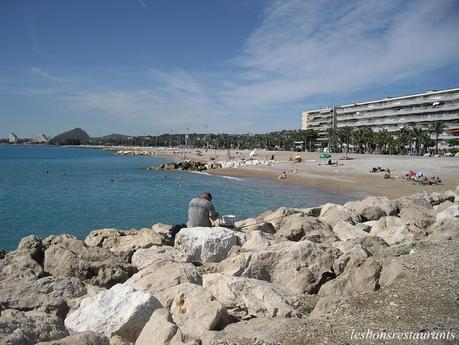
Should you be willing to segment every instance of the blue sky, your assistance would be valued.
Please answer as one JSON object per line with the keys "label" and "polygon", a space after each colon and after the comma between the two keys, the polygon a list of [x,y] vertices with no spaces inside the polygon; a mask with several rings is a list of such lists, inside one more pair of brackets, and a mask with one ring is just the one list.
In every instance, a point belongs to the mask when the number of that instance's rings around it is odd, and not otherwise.
{"label": "blue sky", "polygon": [[0,137],[6,137],[11,130],[21,137],[32,137],[39,133],[53,135],[74,127],[82,127],[94,136],[116,133],[143,135],[174,132],[221,132],[244,133],[299,128],[303,110],[437,89],[459,87],[459,2],[455,0],[386,0],[382,1],[284,0],[104,0],[54,1],[1,0],[0,5]]}

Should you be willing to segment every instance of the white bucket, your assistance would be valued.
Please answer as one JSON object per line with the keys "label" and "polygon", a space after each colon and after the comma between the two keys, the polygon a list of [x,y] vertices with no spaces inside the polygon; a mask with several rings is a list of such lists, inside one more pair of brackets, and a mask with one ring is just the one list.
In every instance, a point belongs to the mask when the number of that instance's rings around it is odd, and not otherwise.
{"label": "white bucket", "polygon": [[237,218],[233,215],[223,215],[222,217],[222,221],[220,225],[227,227],[234,227],[235,223],[235,218]]}

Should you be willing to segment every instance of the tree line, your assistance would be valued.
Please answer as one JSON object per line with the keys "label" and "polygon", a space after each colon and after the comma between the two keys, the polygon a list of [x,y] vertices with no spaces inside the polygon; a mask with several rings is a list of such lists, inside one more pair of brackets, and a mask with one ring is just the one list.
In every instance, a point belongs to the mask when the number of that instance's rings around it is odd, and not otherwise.
{"label": "tree line", "polygon": [[[439,121],[434,121],[422,127],[403,127],[397,132],[389,132],[385,129],[378,131],[374,131],[368,127],[362,127],[357,129],[353,129],[349,127],[344,127],[336,129],[328,128],[328,146],[334,151],[339,151],[343,152],[352,148],[355,153],[372,153],[376,152],[384,154],[413,154],[420,155],[429,152],[430,148],[434,147],[434,153],[438,154],[439,135],[446,129],[446,125]],[[447,141],[452,146],[459,144],[457,139]],[[433,132],[435,139],[430,136]]]}
{"label": "tree line", "polygon": [[[396,132],[389,132],[385,130],[375,131],[368,127],[361,127],[356,129],[349,127],[343,127],[336,129],[331,128],[327,130],[328,140],[320,140],[318,132],[312,129],[302,130],[284,130],[261,134],[202,134],[197,133],[185,134],[163,134],[156,136],[149,135],[128,137],[124,136],[113,138],[99,138],[90,141],[94,144],[136,146],[171,147],[187,147],[199,149],[251,149],[282,150],[290,151],[295,150],[316,151],[327,147],[333,152],[373,153],[390,154],[424,154],[434,148],[434,154],[438,153],[439,136],[446,128],[443,122],[435,121],[423,127],[405,127]],[[451,146],[459,145],[459,138],[448,141]],[[430,138],[433,132],[435,139]]]}

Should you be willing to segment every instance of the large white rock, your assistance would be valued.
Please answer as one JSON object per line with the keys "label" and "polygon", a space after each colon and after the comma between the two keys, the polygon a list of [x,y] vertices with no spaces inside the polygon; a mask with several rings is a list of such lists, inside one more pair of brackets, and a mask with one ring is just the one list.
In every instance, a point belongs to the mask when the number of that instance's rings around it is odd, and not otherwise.
{"label": "large white rock", "polygon": [[140,270],[155,262],[160,260],[164,260],[180,262],[188,262],[191,260],[190,256],[186,253],[180,252],[174,248],[169,246],[153,246],[146,249],[140,249],[135,251],[130,262]]}
{"label": "large white rock", "polygon": [[195,284],[200,284],[202,280],[200,275],[196,267],[190,263],[177,262],[168,260],[158,260],[145,267],[126,281],[126,284],[132,286],[141,291],[149,293],[155,296],[161,292],[172,287],[180,284],[189,282]]}
{"label": "large white rock", "polygon": [[138,336],[150,317],[154,310],[161,308],[159,301],[149,294],[137,290],[130,286],[118,284],[111,288],[96,295],[82,300],[79,309],[68,315],[65,321],[66,328],[72,333],[91,331],[102,334],[110,338],[114,335],[118,335],[125,339],[133,342]]}
{"label": "large white rock", "polygon": [[267,317],[292,317],[299,316],[299,313],[289,305],[289,301],[293,299],[293,294],[286,291],[268,282],[250,278],[230,276],[219,273],[214,273],[203,276],[203,287],[207,290],[228,308],[242,310],[244,310],[248,316]]}
{"label": "large white rock", "polygon": [[218,227],[195,227],[182,229],[177,235],[175,239],[175,248],[190,255],[193,261],[208,262],[219,262],[223,260],[227,257],[230,250],[234,245],[241,245],[245,240],[245,234],[236,232],[226,228]]}
{"label": "large white rock", "polygon": [[263,280],[274,283],[296,293],[302,293],[306,291],[313,291],[315,287],[319,282],[323,274],[331,271],[332,264],[338,255],[337,250],[322,248],[317,244],[306,240],[298,242],[285,241],[251,252],[243,252],[236,255],[233,255],[218,265],[219,272],[231,275],[251,278]]}

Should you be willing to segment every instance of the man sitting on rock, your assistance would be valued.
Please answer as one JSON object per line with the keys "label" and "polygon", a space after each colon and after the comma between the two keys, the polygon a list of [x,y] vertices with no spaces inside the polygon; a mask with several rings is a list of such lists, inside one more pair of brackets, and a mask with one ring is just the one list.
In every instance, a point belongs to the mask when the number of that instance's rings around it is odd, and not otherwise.
{"label": "man sitting on rock", "polygon": [[183,224],[175,225],[170,229],[167,235],[170,238],[175,238],[176,234],[183,228],[188,227],[208,227],[212,226],[211,220],[214,221],[218,219],[218,214],[215,209],[212,203],[212,197],[211,193],[207,192],[198,197],[192,199],[189,204],[188,215],[188,220],[187,224]]}
{"label": "man sitting on rock", "polygon": [[210,220],[214,221],[218,219],[218,214],[215,209],[212,203],[212,197],[211,193],[206,192],[199,197],[192,199],[189,204],[188,214],[188,218],[187,227],[210,227],[212,224]]}

